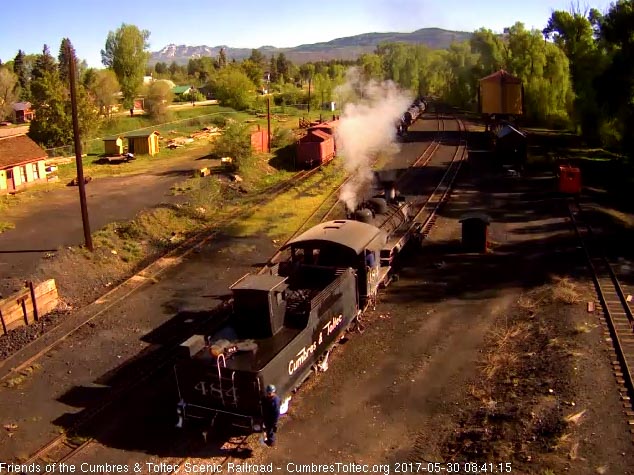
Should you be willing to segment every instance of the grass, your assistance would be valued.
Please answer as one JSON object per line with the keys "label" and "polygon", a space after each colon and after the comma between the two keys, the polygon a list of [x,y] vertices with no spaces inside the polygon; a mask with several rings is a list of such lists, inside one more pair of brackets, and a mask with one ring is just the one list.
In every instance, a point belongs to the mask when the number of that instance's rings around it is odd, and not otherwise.
{"label": "grass", "polygon": [[15,228],[15,225],[13,223],[4,221],[0,221],[0,233],[7,231]]}
{"label": "grass", "polygon": [[3,382],[3,386],[7,388],[18,388],[22,386],[35,371],[41,369],[41,364],[35,363],[20,371],[17,375],[7,379]]}
{"label": "grass", "polygon": [[331,166],[325,167],[305,182],[299,185],[290,191],[279,196],[259,207],[255,212],[232,227],[232,234],[236,236],[241,237],[261,232],[266,233],[271,239],[282,239],[289,236],[302,225],[315,208],[321,204],[329,193],[343,181],[345,173],[340,164],[334,162]]}

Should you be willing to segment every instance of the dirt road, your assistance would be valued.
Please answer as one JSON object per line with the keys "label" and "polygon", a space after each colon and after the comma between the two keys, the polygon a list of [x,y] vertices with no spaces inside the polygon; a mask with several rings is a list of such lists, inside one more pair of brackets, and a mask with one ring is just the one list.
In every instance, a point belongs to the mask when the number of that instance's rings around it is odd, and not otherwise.
{"label": "dirt road", "polygon": [[[15,223],[15,228],[0,234],[0,293],[11,290],[15,282],[26,278],[35,270],[42,257],[46,255],[47,250],[55,250],[61,246],[77,245],[83,242],[83,231],[77,187],[66,187],[51,191],[6,213],[4,218]],[[162,202],[167,203],[177,202],[180,198],[170,194],[170,187],[192,176],[192,170],[203,165],[192,156],[172,161],[160,161],[152,172],[129,176],[98,178],[89,183],[86,189],[91,230],[94,232],[110,222],[131,219],[141,210],[152,207]],[[204,164],[211,164],[211,160],[206,160]]]}

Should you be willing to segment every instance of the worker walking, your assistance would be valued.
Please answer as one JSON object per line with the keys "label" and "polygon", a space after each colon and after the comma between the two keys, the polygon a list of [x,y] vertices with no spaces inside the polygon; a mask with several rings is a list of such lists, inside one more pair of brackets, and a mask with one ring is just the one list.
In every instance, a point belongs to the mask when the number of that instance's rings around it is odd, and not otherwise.
{"label": "worker walking", "polygon": [[277,431],[277,425],[280,414],[280,399],[276,393],[276,389],[274,385],[268,385],[266,389],[266,396],[263,402],[263,420],[266,437],[265,442],[270,447],[275,444],[275,434]]}

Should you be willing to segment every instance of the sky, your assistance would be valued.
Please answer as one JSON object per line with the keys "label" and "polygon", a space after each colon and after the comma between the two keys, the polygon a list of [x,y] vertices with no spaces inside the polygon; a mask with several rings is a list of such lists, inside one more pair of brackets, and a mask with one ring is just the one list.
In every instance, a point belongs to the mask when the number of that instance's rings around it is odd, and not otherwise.
{"label": "sky", "polygon": [[[40,53],[44,43],[48,44],[53,55],[57,56],[62,38],[69,37],[80,59],[86,59],[90,67],[101,67],[100,51],[104,46],[108,32],[116,30],[122,23],[133,24],[150,31],[150,51],[156,51],[171,43],[179,44],[255,48],[266,45],[289,47],[371,32],[410,32],[421,28],[436,27],[450,30],[471,31],[484,26],[498,32],[520,20],[529,28],[543,29],[553,9],[569,10],[572,0],[508,0],[504,2],[489,0],[312,0],[230,0],[226,1],[208,0],[107,0],[34,0],[20,1],[0,0],[4,21],[0,33],[0,61],[11,60],[20,48],[27,53]],[[602,0],[576,2],[605,11],[611,2]]]}

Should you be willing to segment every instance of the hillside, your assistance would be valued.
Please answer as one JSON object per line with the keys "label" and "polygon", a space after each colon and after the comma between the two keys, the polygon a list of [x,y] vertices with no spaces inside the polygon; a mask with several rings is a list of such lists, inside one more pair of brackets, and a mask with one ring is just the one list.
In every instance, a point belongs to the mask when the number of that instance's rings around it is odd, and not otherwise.
{"label": "hillside", "polygon": [[[367,33],[349,37],[339,38],[326,42],[300,45],[292,48],[278,48],[271,46],[263,46],[258,48],[266,57],[282,52],[293,62],[300,63],[319,60],[340,59],[355,59],[361,54],[374,51],[378,44],[388,42],[402,42],[418,44],[423,44],[434,49],[445,49],[454,41],[462,41],[470,39],[471,33],[445,30],[437,28],[424,28],[410,33],[389,32],[385,33]],[[221,48],[225,48],[228,58],[239,60],[246,58],[251,54],[251,49],[245,48],[235,48],[221,45],[212,47],[204,45],[198,46],[191,46],[170,44],[159,51],[151,53],[150,64],[160,62],[186,64],[190,58],[196,58],[204,56],[217,56]]]}

